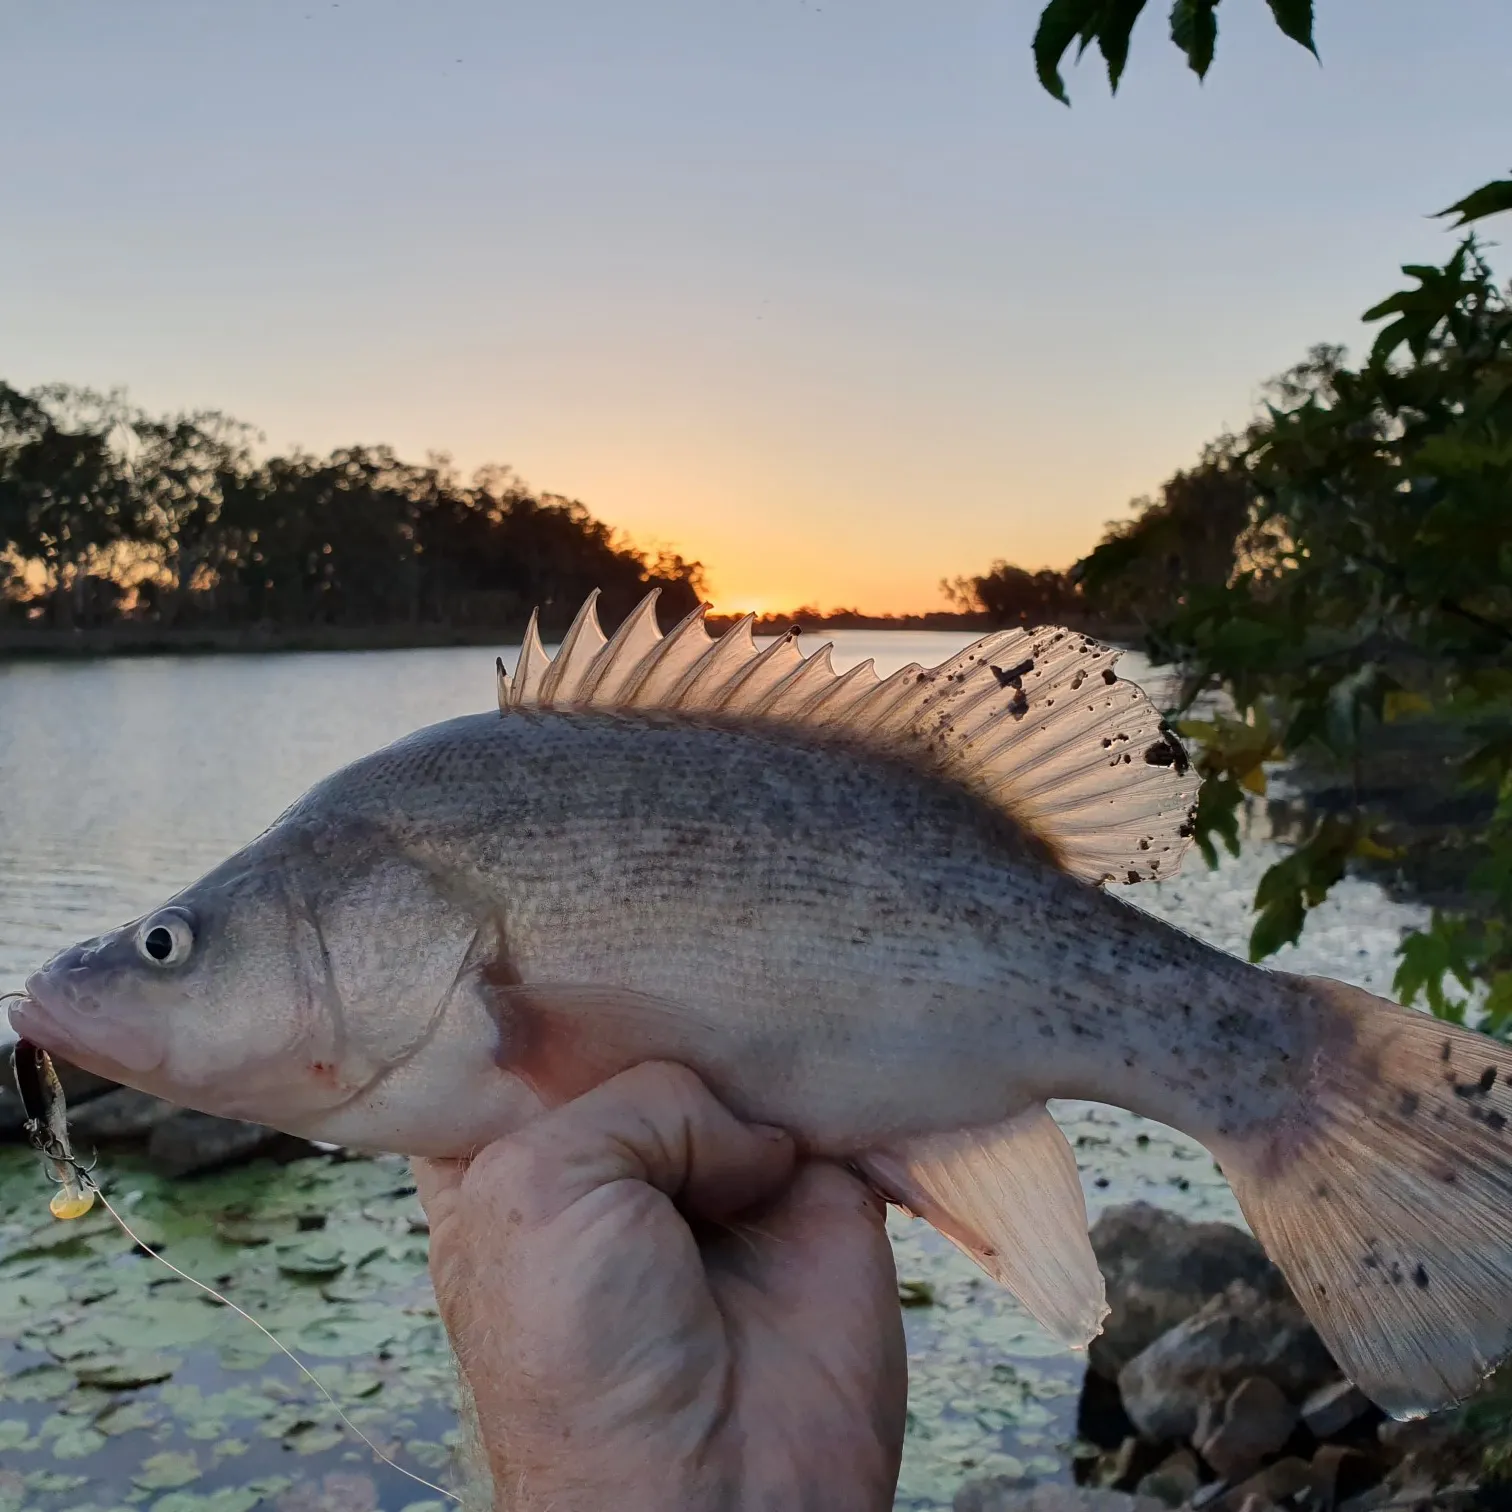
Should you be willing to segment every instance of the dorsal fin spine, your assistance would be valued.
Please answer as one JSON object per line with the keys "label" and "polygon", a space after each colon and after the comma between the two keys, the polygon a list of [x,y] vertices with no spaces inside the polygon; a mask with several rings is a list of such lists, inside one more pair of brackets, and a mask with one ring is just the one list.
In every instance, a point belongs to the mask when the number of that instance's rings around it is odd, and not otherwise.
{"label": "dorsal fin spine", "polygon": [[622,690],[624,682],[662,638],[655,612],[661,589],[653,587],[620,626],[601,651],[583,681],[580,697],[585,702],[613,701]]}
{"label": "dorsal fin spine", "polygon": [[594,588],[578,611],[541,686],[538,700],[544,704],[572,701],[589,666],[607,643],[598,621],[596,607],[600,591]]}
{"label": "dorsal fin spine", "polygon": [[550,664],[540,640],[538,610],[533,610],[525,633],[513,683],[512,694],[513,702],[516,707],[537,701],[537,695]]}

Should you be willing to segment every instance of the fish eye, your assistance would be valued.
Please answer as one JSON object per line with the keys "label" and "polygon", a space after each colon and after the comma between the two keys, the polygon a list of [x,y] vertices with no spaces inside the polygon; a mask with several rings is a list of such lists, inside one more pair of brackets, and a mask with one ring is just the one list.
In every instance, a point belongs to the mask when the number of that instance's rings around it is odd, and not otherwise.
{"label": "fish eye", "polygon": [[190,923],[181,913],[165,912],[146,920],[138,929],[136,943],[139,954],[152,966],[169,967],[180,964],[189,956],[194,944],[194,933]]}

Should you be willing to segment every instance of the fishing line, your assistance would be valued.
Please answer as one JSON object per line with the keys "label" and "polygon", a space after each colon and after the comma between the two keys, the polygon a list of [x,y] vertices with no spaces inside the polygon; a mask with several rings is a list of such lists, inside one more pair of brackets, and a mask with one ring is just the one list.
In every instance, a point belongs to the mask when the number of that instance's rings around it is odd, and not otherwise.
{"label": "fishing line", "polygon": [[154,1250],[135,1234],[92,1179],[85,1176],[100,1203],[134,1244],[177,1276],[186,1281],[251,1324],[300,1370],[333,1408],[344,1425],[383,1463],[412,1481],[460,1505],[462,1498],[407,1469],[382,1451],[348,1416],[332,1394],[307,1365],[302,1361],[263,1324],[227,1297],[185,1272]]}
{"label": "fishing line", "polygon": [[[19,1040],[13,1049],[13,1070],[26,1117],[26,1130],[34,1147],[44,1156],[61,1188],[49,1206],[55,1217],[65,1221],[87,1213],[96,1199],[135,1246],[174,1274],[252,1325],[315,1386],[348,1430],[381,1462],[411,1481],[461,1506],[463,1498],[402,1466],[382,1450],[352,1421],[335,1397],[306,1364],[255,1317],[221,1293],[176,1266],[138,1236],[105,1195],[92,1173],[74,1157],[68,1141],[63,1091],[50,1057],[38,1047]],[[25,994],[12,992],[0,995],[0,1004],[9,999],[24,999]]]}

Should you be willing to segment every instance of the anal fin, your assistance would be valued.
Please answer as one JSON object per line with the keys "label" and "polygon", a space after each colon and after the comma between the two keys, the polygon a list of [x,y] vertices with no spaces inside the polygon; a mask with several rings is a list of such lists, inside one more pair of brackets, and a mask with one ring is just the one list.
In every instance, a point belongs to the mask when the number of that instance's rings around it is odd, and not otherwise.
{"label": "anal fin", "polygon": [[1103,1280],[1089,1240],[1085,1201],[1071,1147],[1043,1104],[1037,1104],[1000,1125],[917,1137],[888,1149],[867,1151],[855,1164],[890,1199],[923,1218],[966,1253],[991,1277],[1008,1288],[1051,1333],[1073,1348],[1084,1348],[1100,1331],[1108,1311]]}

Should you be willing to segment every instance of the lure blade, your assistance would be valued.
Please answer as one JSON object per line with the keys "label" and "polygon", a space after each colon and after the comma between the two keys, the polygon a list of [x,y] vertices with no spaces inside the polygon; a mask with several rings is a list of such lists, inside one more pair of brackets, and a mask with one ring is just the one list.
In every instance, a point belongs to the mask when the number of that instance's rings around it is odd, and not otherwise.
{"label": "lure blade", "polygon": [[85,1216],[95,1204],[92,1184],[73,1156],[68,1139],[66,1101],[60,1080],[48,1052],[25,1040],[18,1040],[12,1052],[12,1072],[26,1119],[26,1131],[32,1144],[50,1165],[60,1188],[48,1204],[53,1217],[66,1221]]}

